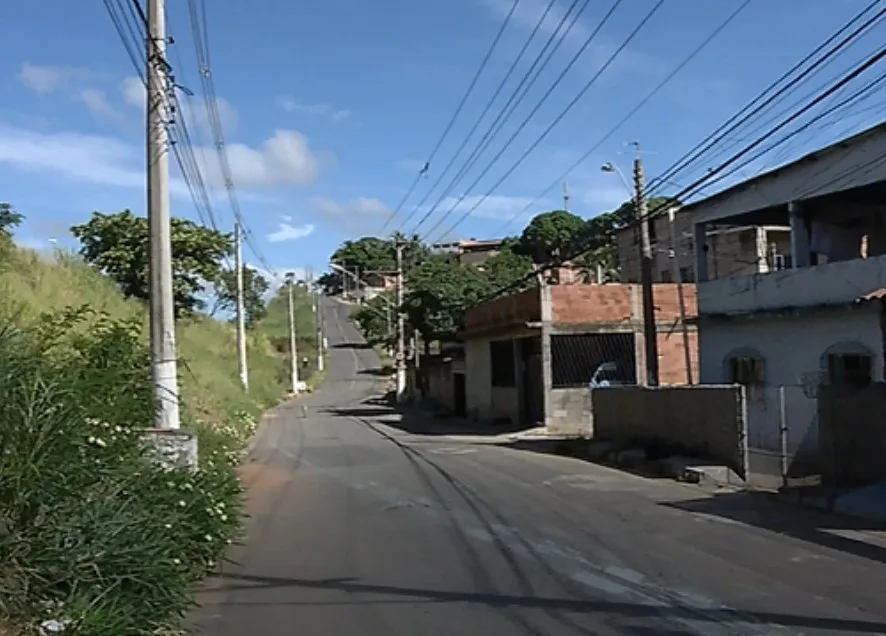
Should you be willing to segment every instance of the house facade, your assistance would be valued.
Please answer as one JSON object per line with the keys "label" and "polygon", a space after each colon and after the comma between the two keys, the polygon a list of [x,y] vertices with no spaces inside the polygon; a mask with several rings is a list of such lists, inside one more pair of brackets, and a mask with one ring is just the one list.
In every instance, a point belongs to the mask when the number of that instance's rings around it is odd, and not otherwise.
{"label": "house facade", "polygon": [[[751,274],[790,267],[790,228],[782,225],[730,226],[720,227],[713,225],[707,228],[706,254],[708,275],[712,278]],[[653,281],[661,283],[676,282],[694,282],[696,277],[692,215],[679,209],[670,220],[668,213],[650,219],[650,239],[653,255]],[[638,282],[640,278],[640,249],[637,228],[626,228],[617,233],[616,242],[621,282]],[[672,253],[671,236],[672,222],[675,247]]]}
{"label": "house facade", "polygon": [[449,253],[458,255],[460,265],[479,265],[500,252],[503,244],[501,239],[480,240],[472,239],[461,240],[445,243],[437,243],[432,246],[432,250],[438,253]]}
{"label": "house facade", "polygon": [[[881,170],[886,154],[886,125],[881,125],[684,208],[683,214],[691,215],[696,246],[695,266],[698,297],[701,381],[705,383],[738,383],[746,386],[749,447],[775,451],[785,446],[791,461],[805,466],[834,460],[822,452],[817,396],[821,386],[861,388],[884,380],[884,316],[882,299],[886,296],[886,187]],[[710,228],[760,226],[789,226],[789,268],[714,277],[709,257]]]}
{"label": "house facade", "polygon": [[[461,336],[465,353],[466,413],[473,420],[506,423],[515,426],[543,425],[553,432],[590,434],[588,385],[596,370],[605,368],[614,381],[630,384],[642,383],[645,369],[641,295],[639,285],[608,284],[604,285],[570,284],[538,287],[487,302],[468,311]],[[687,379],[687,361],[693,376],[697,378],[697,335],[694,325],[687,325],[685,332],[681,323],[676,284],[655,285],[656,321],[661,384],[685,384]],[[685,286],[687,315],[695,317],[695,286]]]}

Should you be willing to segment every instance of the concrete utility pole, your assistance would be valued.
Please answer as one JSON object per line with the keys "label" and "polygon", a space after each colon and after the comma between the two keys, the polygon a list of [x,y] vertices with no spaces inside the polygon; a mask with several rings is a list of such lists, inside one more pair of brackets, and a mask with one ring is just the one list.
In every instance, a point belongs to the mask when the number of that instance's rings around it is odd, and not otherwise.
{"label": "concrete utility pole", "polygon": [[641,157],[638,150],[633,169],[635,206],[636,215],[639,224],[641,261],[641,280],[643,311],[643,323],[646,364],[646,386],[659,386],[659,373],[657,337],[652,276],[653,254],[651,246],[647,205],[645,194],[645,175]]}
{"label": "concrete utility pole", "polygon": [[403,250],[406,243],[397,238],[395,246],[396,250],[397,274],[397,342],[396,365],[396,399],[398,403],[403,401],[405,396],[406,380],[405,337],[405,320],[403,310],[404,285],[403,266]]}
{"label": "concrete utility pole", "polygon": [[297,349],[295,316],[293,295],[294,277],[294,273],[287,273],[286,280],[288,291],[288,314],[290,345],[290,361],[291,391],[293,394],[298,393],[299,387],[298,360]]}
{"label": "concrete utility pole", "polygon": [[235,244],[236,292],[236,342],[238,358],[238,368],[241,385],[246,392],[249,388],[246,343],[245,311],[244,294],[244,277],[242,257],[242,226],[240,220],[235,219]]}
{"label": "concrete utility pole", "polygon": [[325,365],[325,352],[323,332],[323,322],[322,309],[320,303],[320,293],[315,289],[314,284],[313,270],[309,268],[309,284],[313,298],[313,311],[315,315],[315,321],[317,336],[317,372],[323,372]]}
{"label": "concrete utility pole", "polygon": [[668,211],[670,240],[670,245],[669,256],[671,261],[672,271],[672,277],[677,285],[678,300],[683,339],[687,384],[693,384],[693,380],[691,354],[691,346],[689,340],[688,326],[686,322],[686,310],[682,276],[681,276],[677,252],[678,243],[676,237],[675,218],[676,210],[671,207]]}
{"label": "concrete utility pole", "polygon": [[177,372],[169,195],[169,141],[167,127],[170,111],[167,105],[169,93],[173,88],[170,84],[165,60],[166,38],[164,4],[163,0],[147,0],[148,31],[146,44],[147,74],[147,203],[149,234],[150,332],[150,337],[154,396],[157,403],[156,426],[161,429],[180,429],[180,413]]}

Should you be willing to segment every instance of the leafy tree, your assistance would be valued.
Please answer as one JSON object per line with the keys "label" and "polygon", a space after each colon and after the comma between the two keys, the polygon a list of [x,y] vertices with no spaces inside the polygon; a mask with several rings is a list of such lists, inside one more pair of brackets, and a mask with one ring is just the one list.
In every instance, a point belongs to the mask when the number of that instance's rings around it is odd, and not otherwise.
{"label": "leafy tree", "polygon": [[[135,216],[130,210],[114,214],[94,213],[88,222],[71,227],[71,233],[81,241],[80,254],[85,260],[116,281],[123,293],[128,296],[145,300],[149,299],[148,248],[149,236],[147,218]],[[205,281],[216,281],[220,275],[222,259],[233,252],[232,236],[199,225],[187,219],[173,218],[171,222],[173,273],[173,289],[176,314],[180,315],[204,308],[204,303],[197,296]]]}
{"label": "leafy tree", "polygon": [[533,270],[533,262],[530,257],[520,253],[512,246],[506,243],[502,250],[477,268],[486,275],[486,295],[492,294],[501,289],[506,288],[512,293],[535,283],[531,278],[520,284]]}
{"label": "leafy tree", "polygon": [[489,292],[491,285],[489,277],[477,267],[460,265],[457,260],[448,255],[438,255],[430,257],[411,272],[407,282],[408,291],[404,300],[405,308],[410,324],[420,332],[426,342],[453,339],[461,327],[465,311],[484,299]]}
{"label": "leafy tree", "polygon": [[536,215],[526,227],[519,238],[516,251],[529,257],[536,263],[548,262],[559,257],[565,257],[568,250],[584,232],[586,225],[585,221],[576,215],[564,210],[557,210]]}
{"label": "leafy tree", "polygon": [[[243,267],[243,274],[245,319],[247,328],[251,328],[256,322],[265,316],[267,309],[264,297],[269,288],[270,283],[255,269],[248,267]],[[236,269],[223,269],[215,282],[216,301],[210,315],[213,315],[219,311],[231,311],[236,309]]]}
{"label": "leafy tree", "polygon": [[395,339],[393,324],[396,319],[396,309],[392,306],[395,302],[395,294],[391,292],[379,295],[363,303],[353,315],[354,319],[358,324],[369,342],[376,345],[393,346]]}
{"label": "leafy tree", "polygon": [[24,217],[14,209],[12,204],[0,202],[0,237],[7,238],[11,237],[12,230],[20,224]]}

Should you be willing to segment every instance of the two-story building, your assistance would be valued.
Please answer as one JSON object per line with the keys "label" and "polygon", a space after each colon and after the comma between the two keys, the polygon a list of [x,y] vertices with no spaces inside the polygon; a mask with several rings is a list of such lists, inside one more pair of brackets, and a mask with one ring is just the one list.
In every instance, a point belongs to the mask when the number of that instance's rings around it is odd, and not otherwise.
{"label": "two-story building", "polygon": [[479,265],[500,252],[504,241],[500,239],[478,240],[473,238],[466,240],[460,240],[444,243],[439,243],[432,245],[432,251],[439,253],[449,253],[457,255],[461,265]]}
{"label": "two-story building", "polygon": [[[747,388],[748,435],[750,447],[776,450],[786,443],[792,458],[820,461],[817,393],[821,384],[859,387],[883,380],[886,319],[883,302],[886,291],[886,124],[882,124],[684,208],[682,214],[691,217],[695,245],[701,247],[694,252],[699,317],[700,375],[703,383],[743,383]],[[774,227],[788,226],[789,250],[780,251],[782,268],[717,275],[711,264],[712,228]]]}

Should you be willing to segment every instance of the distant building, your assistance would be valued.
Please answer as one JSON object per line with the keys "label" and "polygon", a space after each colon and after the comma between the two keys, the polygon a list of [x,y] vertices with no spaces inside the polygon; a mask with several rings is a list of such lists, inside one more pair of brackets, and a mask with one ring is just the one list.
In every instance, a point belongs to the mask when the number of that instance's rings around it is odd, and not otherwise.
{"label": "distant building", "polygon": [[503,239],[479,240],[473,239],[461,240],[443,243],[439,243],[432,245],[432,251],[439,253],[449,253],[458,255],[460,264],[465,265],[477,265],[500,253],[503,243]]}

